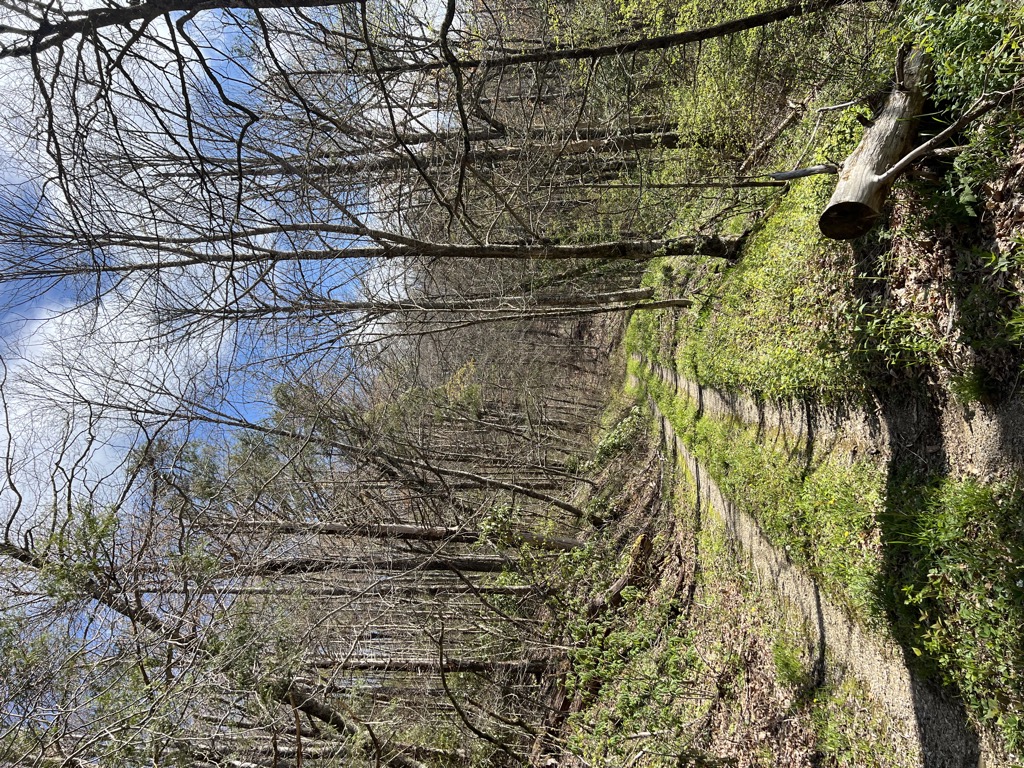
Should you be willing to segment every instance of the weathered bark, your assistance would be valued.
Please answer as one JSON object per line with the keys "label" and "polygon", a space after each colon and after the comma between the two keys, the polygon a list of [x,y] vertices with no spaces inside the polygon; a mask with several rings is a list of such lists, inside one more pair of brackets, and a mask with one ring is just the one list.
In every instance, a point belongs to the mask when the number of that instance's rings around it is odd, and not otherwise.
{"label": "weathered bark", "polygon": [[778,174],[772,174],[772,180],[744,180],[738,179],[734,181],[720,182],[648,183],[630,183],[626,182],[618,183],[590,183],[584,182],[578,186],[592,189],[727,189],[751,188],[764,187],[782,187],[786,184],[781,180],[775,180]]}
{"label": "weathered bark", "polygon": [[[433,465],[429,462],[393,454],[369,447],[365,449],[353,444],[324,438],[316,434],[300,433],[287,429],[265,425],[215,411],[195,412],[190,415],[195,423],[213,424],[243,428],[258,433],[290,438],[298,437],[316,444],[327,446],[349,456],[373,461],[380,469],[391,475],[400,471],[404,481],[418,481],[417,486],[427,485],[417,473],[423,473],[441,480],[447,486],[452,477],[466,481],[475,487],[509,491],[513,493],[547,503],[581,518],[585,515],[580,508],[545,493],[536,490],[536,484],[528,486],[494,479],[471,472]],[[179,414],[156,407],[133,407],[133,413],[150,416],[178,418]],[[463,570],[453,564],[452,569]],[[110,407],[110,403],[103,403],[104,407]]]}
{"label": "weathered bark", "polygon": [[859,145],[843,164],[836,189],[819,221],[819,228],[823,235],[831,239],[846,240],[862,236],[872,228],[882,215],[882,208],[892,186],[893,176],[886,173],[906,152],[913,136],[924,101],[924,88],[927,77],[927,66],[922,53],[915,51],[908,56],[903,69],[903,81],[891,92],[883,109],[871,125],[866,129]]}
{"label": "weathered bark", "polygon": [[[421,154],[388,154],[391,148],[372,147],[364,150],[357,149],[297,158],[286,163],[279,160],[264,160],[240,164],[231,159],[211,157],[202,159],[204,164],[224,169],[212,172],[204,170],[202,174],[216,177],[251,178],[297,175],[302,179],[312,175],[363,176],[370,183],[378,183],[381,174],[397,172],[436,170],[452,166],[465,156],[468,161],[484,167],[526,160],[533,162],[542,157],[553,163],[565,158],[605,153],[634,152],[660,148],[675,149],[690,146],[704,146],[704,141],[682,138],[676,130],[662,133],[636,131],[600,138],[575,138],[560,140],[557,136],[543,143],[473,149],[464,155],[455,147],[439,144],[434,151]],[[187,158],[182,158],[176,168],[158,174],[165,178],[192,178],[198,176],[198,171],[188,168]],[[487,134],[471,133],[463,137],[467,143]],[[363,159],[353,159],[361,155],[368,155]]]}
{"label": "weathered bark", "polygon": [[[352,312],[363,312],[376,317],[392,314],[420,312],[453,313],[503,313],[544,309],[570,309],[580,307],[618,306],[626,302],[639,302],[654,296],[655,290],[649,286],[633,289],[590,295],[522,295],[465,297],[461,298],[411,296],[403,300],[374,299],[343,301],[328,298],[300,299],[293,302],[272,304],[257,302],[254,306],[231,310],[198,311],[199,316],[231,318],[324,314],[336,315]],[[190,307],[187,312],[193,317],[198,313]]]}
{"label": "weathered bark", "polygon": [[271,574],[290,575],[344,571],[387,571],[391,572],[432,571],[447,571],[485,573],[499,573],[505,570],[516,570],[516,561],[500,557],[476,556],[427,557],[396,557],[392,558],[349,560],[337,558],[287,558],[271,560],[238,569],[238,573],[252,575],[267,575]]}
{"label": "weathered bark", "polygon": [[412,596],[429,595],[499,595],[517,597],[548,596],[554,592],[551,588],[529,585],[479,585],[467,586],[463,584],[416,584],[400,583],[389,577],[383,583],[357,587],[315,587],[297,586],[293,588],[283,587],[231,587],[209,586],[191,589],[167,588],[160,585],[153,585],[140,590],[140,594],[179,595],[209,594],[214,595],[265,595],[292,596],[298,594],[304,597],[358,597],[380,593]]}
{"label": "weathered bark", "polygon": [[1024,78],[1021,78],[1009,89],[984,95],[977,100],[968,111],[942,131],[908,153],[884,174],[883,179],[890,182],[907,170],[917,160],[927,155],[938,156],[956,155],[966,147],[939,148],[943,144],[970,124],[1024,89]]}
{"label": "weathered bark", "polygon": [[[542,308],[516,308],[510,304],[507,308],[465,311],[460,315],[454,310],[445,309],[432,318],[424,313],[438,311],[415,306],[415,302],[409,302],[402,312],[411,315],[416,311],[420,315],[414,318],[419,327],[416,333],[424,335],[446,331],[450,326],[464,327],[510,321],[566,319],[591,315],[691,307],[693,302],[686,297],[636,302]],[[332,317],[340,313],[352,311],[344,308],[337,310],[329,299],[313,305],[279,305],[223,310],[190,310],[167,314],[167,319],[202,318],[229,321],[240,321],[262,319],[280,319],[292,316],[299,316],[307,320],[320,316]],[[398,313],[390,310],[386,312],[366,312],[366,319],[382,320]],[[735,254],[715,254],[720,258],[735,261]],[[345,307],[353,305],[337,302]]]}
{"label": "weathered bark", "polygon": [[[217,524],[221,528],[228,530],[256,531],[279,534],[311,534],[398,540],[443,542],[475,544],[484,540],[484,535],[477,531],[441,526],[424,526],[412,524],[385,524],[309,523],[268,520],[264,521],[252,520],[248,521],[224,521]],[[580,548],[583,543],[570,537],[535,533],[528,531],[517,531],[509,534],[512,541],[551,551],[565,551]]]}
{"label": "weathered bark", "polygon": [[429,673],[433,674],[470,672],[483,674],[502,673],[525,674],[540,674],[547,670],[548,661],[544,659],[533,659],[510,661],[496,661],[446,658],[443,664],[437,659],[353,658],[343,660],[321,660],[311,663],[312,667],[349,671],[386,672]]}
{"label": "weathered bark", "polygon": [[779,182],[783,182],[813,175],[824,174],[836,174],[840,171],[839,167],[831,163],[824,163],[816,165],[788,171],[777,172],[769,174],[770,178]]}

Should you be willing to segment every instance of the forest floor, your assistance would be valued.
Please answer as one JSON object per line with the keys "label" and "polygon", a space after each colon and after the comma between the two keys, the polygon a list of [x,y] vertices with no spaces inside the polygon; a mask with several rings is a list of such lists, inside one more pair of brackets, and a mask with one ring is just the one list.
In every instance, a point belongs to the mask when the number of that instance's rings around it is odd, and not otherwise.
{"label": "forest floor", "polygon": [[651,267],[648,282],[666,294],[711,296],[691,309],[635,315],[620,351],[627,382],[610,410],[591,468],[602,484],[588,506],[597,530],[587,556],[565,566],[577,585],[575,621],[567,622],[568,669],[562,686],[561,765],[913,766],[1020,765],[1024,734],[1024,529],[1024,392],[1020,386],[1024,160],[1018,148],[987,185],[972,217],[934,217],[936,203],[928,187],[909,183],[898,188],[885,231],[848,246],[821,241],[814,225],[829,182],[813,178],[793,185],[758,224],[736,264],[665,258]]}

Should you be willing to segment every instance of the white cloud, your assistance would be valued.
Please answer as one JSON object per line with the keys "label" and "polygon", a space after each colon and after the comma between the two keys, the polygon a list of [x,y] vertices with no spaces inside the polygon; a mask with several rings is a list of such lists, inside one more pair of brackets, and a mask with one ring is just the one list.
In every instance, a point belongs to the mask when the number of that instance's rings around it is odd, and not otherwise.
{"label": "white cloud", "polygon": [[113,295],[95,306],[47,307],[14,338],[5,340],[0,400],[5,408],[0,420],[6,478],[0,478],[0,502],[5,520],[14,515],[16,528],[41,524],[58,508],[86,498],[98,503],[112,503],[122,491],[125,465],[131,448],[164,425],[173,425],[182,403],[202,402],[208,395],[208,375],[220,356],[223,339],[208,333],[174,341],[156,336],[142,300],[133,304]]}

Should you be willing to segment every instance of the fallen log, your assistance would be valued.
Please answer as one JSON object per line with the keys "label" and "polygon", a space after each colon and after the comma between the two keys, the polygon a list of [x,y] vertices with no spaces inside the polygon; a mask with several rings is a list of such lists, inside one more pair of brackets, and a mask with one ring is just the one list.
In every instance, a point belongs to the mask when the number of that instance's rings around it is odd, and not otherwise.
{"label": "fallen log", "polygon": [[903,61],[901,81],[890,94],[882,110],[866,129],[858,146],[842,165],[835,191],[819,220],[819,229],[825,237],[838,240],[854,239],[868,232],[881,217],[882,208],[896,176],[887,172],[907,153],[925,100],[924,90],[927,79],[927,67],[924,54],[913,50]]}

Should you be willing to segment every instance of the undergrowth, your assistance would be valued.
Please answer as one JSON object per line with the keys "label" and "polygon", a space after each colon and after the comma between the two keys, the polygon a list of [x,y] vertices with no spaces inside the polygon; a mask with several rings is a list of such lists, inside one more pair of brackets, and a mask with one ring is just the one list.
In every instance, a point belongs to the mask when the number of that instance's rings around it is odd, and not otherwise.
{"label": "undergrowth", "polygon": [[796,441],[787,446],[772,445],[757,426],[705,416],[698,418],[695,404],[679,396],[650,369],[634,360],[630,369],[640,382],[641,393],[651,397],[690,451],[715,480],[724,494],[757,519],[769,538],[796,562],[806,566],[828,592],[853,615],[875,622],[879,615],[875,588],[882,565],[880,531],[876,520],[884,505],[885,473],[876,464],[865,460],[843,463],[806,455],[806,446]]}
{"label": "undergrowth", "polygon": [[886,470],[873,462],[807,456],[802,446],[733,420],[699,417],[693,403],[680,396],[647,367],[634,360],[631,364],[643,395],[650,397],[727,497],[759,522],[769,539],[813,575],[824,591],[864,623],[892,633],[912,655],[920,669],[956,688],[976,721],[1001,733],[1008,750],[1019,753],[1024,747],[1024,541],[1024,493],[1014,485],[992,486],[970,479]]}

